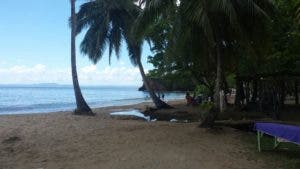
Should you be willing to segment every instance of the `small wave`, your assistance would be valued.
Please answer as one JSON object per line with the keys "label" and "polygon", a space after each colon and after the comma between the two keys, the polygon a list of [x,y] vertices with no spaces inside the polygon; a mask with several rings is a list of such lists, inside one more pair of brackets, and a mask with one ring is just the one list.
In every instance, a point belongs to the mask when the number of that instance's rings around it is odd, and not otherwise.
{"label": "small wave", "polygon": [[114,101],[137,101],[142,100],[146,100],[150,99],[145,97],[142,97],[138,98],[131,98],[121,99],[111,100]]}
{"label": "small wave", "polygon": [[40,110],[38,111],[47,110],[58,109],[62,108],[62,109],[74,106],[76,104],[74,103],[47,103],[45,104],[41,104],[23,105],[15,105],[0,107],[0,113],[2,114],[8,112],[6,113],[17,112],[22,112],[27,111]]}

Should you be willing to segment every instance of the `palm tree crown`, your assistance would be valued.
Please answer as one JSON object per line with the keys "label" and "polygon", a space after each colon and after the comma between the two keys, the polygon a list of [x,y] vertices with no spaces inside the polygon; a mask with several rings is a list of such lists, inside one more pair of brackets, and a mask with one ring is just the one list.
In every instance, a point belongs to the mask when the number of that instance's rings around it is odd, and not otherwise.
{"label": "palm tree crown", "polygon": [[81,51],[85,54],[96,64],[102,57],[103,53],[108,46],[109,52],[109,61],[111,58],[113,50],[118,58],[119,58],[120,49],[121,43],[124,38],[128,45],[129,37],[129,26],[137,16],[140,10],[137,6],[133,4],[131,0],[97,0],[95,1],[87,2],[81,6],[80,10],[77,15],[78,20],[77,27],[77,33],[81,32],[86,28],[88,28],[87,32],[81,44]]}

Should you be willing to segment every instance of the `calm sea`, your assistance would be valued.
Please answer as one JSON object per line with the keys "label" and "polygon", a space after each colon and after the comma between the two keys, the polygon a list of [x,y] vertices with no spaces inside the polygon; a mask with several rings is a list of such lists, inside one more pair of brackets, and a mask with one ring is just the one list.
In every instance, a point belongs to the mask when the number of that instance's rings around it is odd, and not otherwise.
{"label": "calm sea", "polygon": [[[72,110],[75,108],[75,101],[74,94],[72,86],[52,85],[54,86],[32,85],[0,85],[0,114],[18,114],[37,113],[41,113]],[[82,92],[85,98],[89,105],[93,108],[99,107],[114,106],[127,105],[150,101],[148,93],[138,91],[138,87],[117,87],[108,86],[104,87],[82,87]],[[184,99],[184,93],[178,92],[169,92],[165,94],[165,100],[169,100]]]}

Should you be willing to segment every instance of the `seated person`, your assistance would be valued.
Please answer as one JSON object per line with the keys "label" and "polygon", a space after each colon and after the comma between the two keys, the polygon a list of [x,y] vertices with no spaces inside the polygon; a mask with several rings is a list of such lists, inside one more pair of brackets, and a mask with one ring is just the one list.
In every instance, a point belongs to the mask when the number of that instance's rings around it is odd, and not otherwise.
{"label": "seated person", "polygon": [[187,97],[185,97],[187,102],[187,106],[192,105],[193,105],[194,101],[194,98],[190,96],[190,95],[187,91],[186,96]]}

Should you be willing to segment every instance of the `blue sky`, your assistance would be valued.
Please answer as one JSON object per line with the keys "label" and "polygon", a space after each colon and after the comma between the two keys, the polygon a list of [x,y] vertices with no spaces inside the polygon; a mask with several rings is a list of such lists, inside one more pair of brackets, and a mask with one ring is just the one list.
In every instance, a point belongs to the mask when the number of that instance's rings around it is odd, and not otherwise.
{"label": "blue sky", "polygon": [[[69,0],[20,0],[16,1],[8,0],[2,0],[0,7],[0,76],[0,84],[23,84],[50,83],[71,84],[70,63],[70,30],[67,22],[70,15],[70,7]],[[108,64],[108,55],[106,51],[103,58],[96,66],[91,63],[86,56],[82,55],[79,50],[77,52],[77,61],[80,83],[83,85],[139,85],[142,83],[138,69],[133,67],[130,63],[125,45],[123,45],[120,60],[113,59],[110,67]],[[147,56],[151,54],[148,45],[144,45],[143,56],[143,63],[146,70],[153,68],[150,64],[146,62]],[[77,50],[83,36],[82,34],[77,37]],[[78,9],[80,4],[86,0],[77,0]]]}

